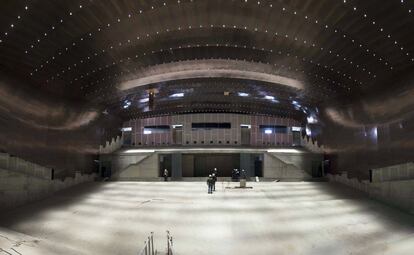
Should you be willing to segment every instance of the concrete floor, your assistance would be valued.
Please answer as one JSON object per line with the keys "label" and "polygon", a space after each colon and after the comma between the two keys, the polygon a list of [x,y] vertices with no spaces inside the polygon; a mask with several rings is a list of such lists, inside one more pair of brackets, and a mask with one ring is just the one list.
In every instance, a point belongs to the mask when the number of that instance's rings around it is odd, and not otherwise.
{"label": "concrete floor", "polygon": [[164,251],[166,244],[165,231],[170,230],[174,238],[174,247],[177,254],[290,254],[313,254],[317,255],[348,254],[390,254],[395,255],[414,254],[414,217],[366,198],[363,195],[338,184],[305,182],[249,183],[254,188],[244,190],[224,188],[236,184],[218,183],[216,193],[212,195],[207,194],[205,182],[115,182],[86,184],[61,192],[46,200],[13,210],[1,216],[0,227],[0,254],[77,254],[121,255],[136,254],[140,250],[146,237],[151,231],[155,231],[155,241],[159,251]]}

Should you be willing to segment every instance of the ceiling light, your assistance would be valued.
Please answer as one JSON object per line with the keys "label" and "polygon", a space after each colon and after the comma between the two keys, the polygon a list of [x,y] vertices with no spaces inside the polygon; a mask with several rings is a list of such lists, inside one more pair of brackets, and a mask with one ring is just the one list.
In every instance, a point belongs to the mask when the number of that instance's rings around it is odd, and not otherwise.
{"label": "ceiling light", "polygon": [[318,122],[317,118],[313,116],[308,116],[307,118],[307,122],[310,124],[314,124]]}
{"label": "ceiling light", "polygon": [[244,92],[238,92],[238,96],[242,97],[246,97],[250,95],[249,94]]}
{"label": "ceiling light", "polygon": [[184,97],[184,93],[176,93],[169,96],[175,98],[181,97]]}
{"label": "ceiling light", "polygon": [[142,98],[144,99],[140,99],[139,102],[142,103],[149,102],[149,98]]}
{"label": "ceiling light", "polygon": [[275,97],[273,96],[265,96],[265,99],[270,100],[275,100]]}
{"label": "ceiling light", "polygon": [[130,107],[131,105],[131,101],[129,100],[125,100],[123,106],[124,109],[126,109]]}
{"label": "ceiling light", "polygon": [[152,131],[150,130],[145,130],[144,128],[143,134],[152,134]]}
{"label": "ceiling light", "polygon": [[273,133],[272,129],[265,129],[264,132],[266,134],[272,134]]}

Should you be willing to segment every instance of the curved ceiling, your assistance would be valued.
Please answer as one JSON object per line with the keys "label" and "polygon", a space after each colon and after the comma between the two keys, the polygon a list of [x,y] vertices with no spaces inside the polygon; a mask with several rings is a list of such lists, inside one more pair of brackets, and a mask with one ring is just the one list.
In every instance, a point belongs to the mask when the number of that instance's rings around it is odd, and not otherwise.
{"label": "curved ceiling", "polygon": [[[26,81],[31,87],[60,96],[80,99],[127,118],[178,112],[218,111],[286,115],[302,118],[321,105],[381,90],[389,90],[389,85],[398,86],[398,77],[412,71],[414,60],[412,28],[414,24],[413,2],[396,0],[381,1],[375,0],[289,0],[267,1],[235,0],[141,0],[74,1],[58,0],[5,0],[1,2],[0,19],[0,42],[1,70]],[[152,92],[154,103],[145,101]]]}

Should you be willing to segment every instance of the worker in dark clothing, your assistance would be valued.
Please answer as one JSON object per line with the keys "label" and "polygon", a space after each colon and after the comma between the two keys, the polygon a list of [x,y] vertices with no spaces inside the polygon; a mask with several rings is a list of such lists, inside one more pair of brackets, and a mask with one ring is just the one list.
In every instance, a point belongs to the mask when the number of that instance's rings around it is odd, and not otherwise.
{"label": "worker in dark clothing", "polygon": [[166,169],[164,169],[164,175],[163,173],[164,179],[165,182],[168,181],[168,170]]}
{"label": "worker in dark clothing", "polygon": [[218,176],[218,172],[217,168],[214,168],[213,172],[216,176],[217,177]]}
{"label": "worker in dark clothing", "polygon": [[241,179],[246,179],[246,177],[247,177],[244,169],[242,169],[241,173],[241,177],[240,175]]}
{"label": "worker in dark clothing", "polygon": [[215,191],[215,184],[217,180],[217,177],[215,173],[213,173],[212,176],[212,181],[213,179],[212,186],[212,191]]}
{"label": "worker in dark clothing", "polygon": [[209,175],[208,179],[207,180],[208,190],[208,194],[212,194],[212,192],[213,180],[212,175]]}

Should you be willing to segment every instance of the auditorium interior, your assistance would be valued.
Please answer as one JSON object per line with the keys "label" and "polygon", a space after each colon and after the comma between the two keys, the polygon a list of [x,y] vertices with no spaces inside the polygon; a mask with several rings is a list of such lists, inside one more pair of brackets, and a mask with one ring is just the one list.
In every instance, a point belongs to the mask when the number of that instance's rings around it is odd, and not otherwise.
{"label": "auditorium interior", "polygon": [[413,255],[414,248],[414,0],[43,0],[1,0],[0,5],[0,255],[160,255],[211,255],[267,254],[306,255]]}

